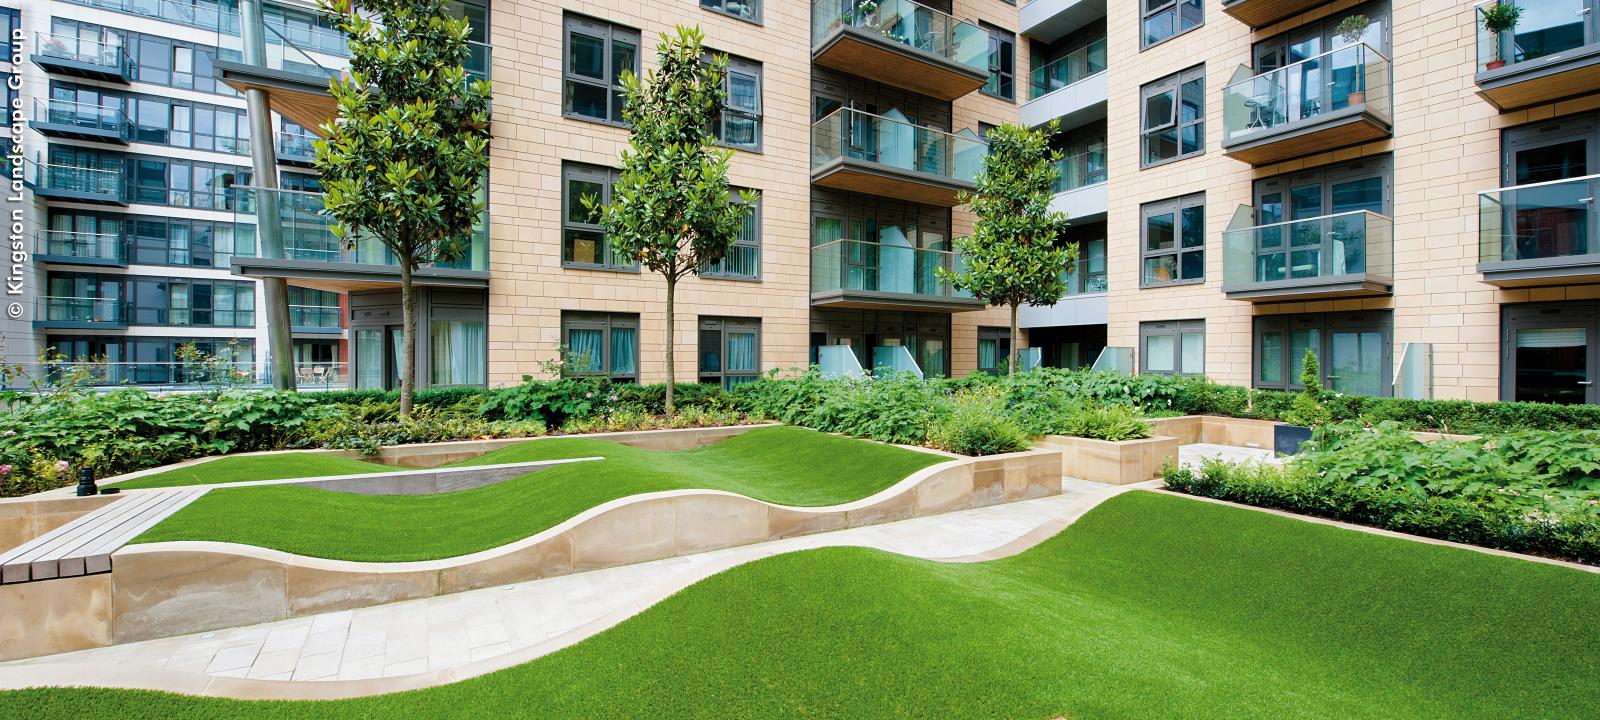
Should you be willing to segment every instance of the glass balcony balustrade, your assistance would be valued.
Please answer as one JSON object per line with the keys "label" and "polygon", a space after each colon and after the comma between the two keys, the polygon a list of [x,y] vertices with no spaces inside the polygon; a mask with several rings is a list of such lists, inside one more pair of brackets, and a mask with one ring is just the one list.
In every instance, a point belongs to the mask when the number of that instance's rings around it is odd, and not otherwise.
{"label": "glass balcony balustrade", "polygon": [[120,77],[125,81],[131,76],[131,67],[128,55],[122,45],[72,35],[37,32],[35,36],[34,54],[46,61],[55,60],[96,68],[108,74]]}
{"label": "glass balcony balustrade", "polygon": [[1091,76],[1105,71],[1107,67],[1106,38],[1099,38],[1087,45],[1071,52],[1062,57],[1031,70],[1029,99],[1035,99]]}
{"label": "glass balcony balustrade", "polygon": [[843,239],[838,239],[814,245],[811,250],[811,292],[816,293],[847,291],[919,296],[938,299],[962,298],[969,299],[973,296],[968,292],[957,289],[937,277],[936,268],[959,272],[964,266],[962,257],[950,251],[914,248],[910,246]]}
{"label": "glass balcony balustrade", "polygon": [[125,204],[128,199],[124,173],[119,169],[102,169],[60,164],[37,163],[31,160],[24,160],[25,177],[36,192],[45,196]]}
{"label": "glass balcony balustrade", "polygon": [[1108,176],[1105,142],[1101,141],[1092,144],[1084,151],[1065,156],[1056,162],[1059,172],[1054,185],[1054,192],[1060,193],[1107,182]]}
{"label": "glass balcony balustrade", "polygon": [[[262,258],[316,262],[398,266],[395,258],[381,242],[371,238],[359,237],[352,248],[333,233],[334,219],[326,213],[322,193],[262,188],[240,187],[234,189],[242,199],[234,215],[235,238],[250,238],[249,243],[259,248]],[[487,212],[474,229],[470,242],[465,247],[456,249],[452,261],[432,264],[435,268],[487,271],[488,257]],[[259,239],[259,208],[275,208],[283,251],[283,258],[270,258]]]}
{"label": "glass balcony balustrade", "polygon": [[278,144],[277,151],[280,159],[286,158],[299,161],[309,161],[315,158],[315,150],[312,143],[319,137],[308,133],[282,131],[278,132]]}
{"label": "glass balcony balustrade", "polygon": [[1329,284],[1357,277],[1391,278],[1393,269],[1393,222],[1389,217],[1365,210],[1349,212],[1229,230],[1224,233],[1224,292],[1234,292],[1268,288],[1289,288]]}
{"label": "glass balcony balustrade", "polygon": [[315,328],[339,328],[341,319],[340,306],[309,305],[289,304],[290,323],[292,327]]}
{"label": "glass balcony balustrade", "polygon": [[70,297],[47,296],[39,299],[37,319],[45,322],[119,326],[127,326],[131,302],[118,298]]}
{"label": "glass balcony balustrade", "polygon": [[42,124],[70,130],[75,130],[90,136],[111,136],[125,143],[129,140],[132,129],[131,121],[120,107],[96,105],[57,99],[34,98],[34,120],[36,124]]}
{"label": "glass balcony balustrade", "polygon": [[36,239],[36,254],[53,258],[70,258],[108,263],[121,263],[125,261],[127,244],[124,237],[119,234],[92,233],[55,230],[48,230],[40,233]]}
{"label": "glass balcony balustrade", "polygon": [[1480,219],[1479,259],[1482,263],[1587,261],[1600,263],[1600,242],[1596,241],[1597,222],[1600,218],[1595,209],[1595,200],[1600,189],[1600,174],[1568,179],[1503,188],[1479,193]]}
{"label": "glass balcony balustrade", "polygon": [[814,49],[843,28],[855,28],[894,43],[925,52],[975,71],[988,73],[988,34],[974,23],[958,19],[948,14],[908,0],[814,0],[812,4],[812,42]]}
{"label": "glass balcony balustrade", "polygon": [[1391,69],[1389,59],[1365,43],[1355,43],[1261,74],[1229,84],[1224,90],[1224,118],[1223,141],[1225,146],[1290,132],[1298,128],[1313,125],[1347,109],[1361,110],[1388,125],[1391,115]]}
{"label": "glass balcony balustrade", "polygon": [[877,115],[849,108],[840,108],[812,125],[812,168],[814,172],[842,159],[871,163],[895,170],[927,174],[966,184],[974,183],[988,146],[973,133],[967,136],[912,124],[895,110],[885,115]]}

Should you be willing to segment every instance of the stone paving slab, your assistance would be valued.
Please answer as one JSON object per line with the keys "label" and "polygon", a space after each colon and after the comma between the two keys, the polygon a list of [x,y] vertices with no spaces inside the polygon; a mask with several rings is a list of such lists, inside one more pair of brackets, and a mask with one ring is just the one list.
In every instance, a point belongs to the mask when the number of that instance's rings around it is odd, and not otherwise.
{"label": "stone paving slab", "polygon": [[1061,495],[777,541],[478,590],[243,627],[0,663],[0,688],[67,682],[118,687],[139,687],[239,697],[346,697],[440,684],[521,663],[581,640],[645,609],[698,580],[732,566],[786,552],[828,546],[863,546],[919,557],[963,561],[1014,553],[1051,535],[1105,499],[1130,488],[1067,479]]}

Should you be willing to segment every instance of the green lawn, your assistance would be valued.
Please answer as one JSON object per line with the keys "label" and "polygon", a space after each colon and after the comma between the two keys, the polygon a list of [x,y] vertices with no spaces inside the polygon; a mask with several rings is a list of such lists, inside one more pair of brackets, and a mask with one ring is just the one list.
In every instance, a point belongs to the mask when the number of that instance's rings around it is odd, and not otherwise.
{"label": "green lawn", "polygon": [[115,487],[126,489],[154,488],[226,483],[382,472],[399,469],[371,462],[319,453],[293,452],[264,455],[231,456],[116,483]]}
{"label": "green lawn", "polygon": [[492,548],[525,538],[604,502],[634,494],[677,489],[725,490],[776,503],[804,506],[830,505],[860,499],[892,485],[918,469],[947,460],[940,456],[793,427],[759,428],[703,448],[674,452],[648,451],[590,438],[550,438],[522,443],[480,456],[471,463],[504,463],[546,459],[599,456],[606,459],[555,467],[489,486],[452,493],[418,496],[370,496],[291,486],[261,486],[213,490],[138,537],[135,541],[206,540],[251,544],[309,556],[363,561],[401,561],[446,558]]}
{"label": "green lawn", "polygon": [[1600,718],[1600,637],[1584,629],[1600,611],[1600,575],[1367,534],[1172,496],[1135,492],[1112,499],[1048,542],[1017,557],[975,565],[947,565],[859,549],[824,549],[769,558],[715,576],[595,638],[531,663],[440,688],[339,702],[243,702],[110,690],[38,690],[0,695],[0,717],[95,718],[484,718],[771,718],[1238,719]]}

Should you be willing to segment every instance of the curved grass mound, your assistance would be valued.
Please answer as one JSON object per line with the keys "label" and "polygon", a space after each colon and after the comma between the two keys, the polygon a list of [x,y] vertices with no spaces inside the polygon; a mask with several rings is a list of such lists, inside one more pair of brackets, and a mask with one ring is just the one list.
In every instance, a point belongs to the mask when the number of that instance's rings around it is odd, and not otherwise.
{"label": "curved grass mound", "polygon": [[723,490],[774,503],[802,506],[832,505],[867,497],[896,483],[918,469],[947,460],[941,456],[793,427],[755,429],[703,448],[672,452],[649,451],[591,438],[554,438],[531,441],[486,454],[471,462],[485,464],[600,456],[606,459],[555,467],[477,489],[426,496],[367,496],[304,487],[262,486],[214,489],[133,541],[207,540],[250,544],[313,557],[365,561],[402,561],[447,558],[498,547],[534,535],[596,505],[634,494],[681,489]]}
{"label": "curved grass mound", "polygon": [[395,468],[371,462],[321,453],[301,452],[240,456],[230,456],[116,483],[115,488],[136,489],[171,487],[327,476],[361,474],[391,471]]}
{"label": "curved grass mound", "polygon": [[1213,718],[1242,719],[1600,717],[1600,639],[1580,628],[1600,611],[1600,575],[1357,532],[1176,497],[1137,492],[1113,498],[1046,543],[1013,558],[972,565],[947,565],[859,549],[824,549],[763,559],[710,578],[596,637],[531,663],[448,686],[338,702],[245,702],[117,690],[35,690],[0,695],[0,717],[85,719],[124,717],[267,719],[404,717],[413,720],[437,718],[1003,718],[1007,720]]}

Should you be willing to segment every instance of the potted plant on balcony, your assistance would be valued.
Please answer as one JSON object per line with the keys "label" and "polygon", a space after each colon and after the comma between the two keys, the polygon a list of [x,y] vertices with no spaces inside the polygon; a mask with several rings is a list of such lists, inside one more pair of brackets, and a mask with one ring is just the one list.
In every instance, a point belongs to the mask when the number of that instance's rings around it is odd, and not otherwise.
{"label": "potted plant on balcony", "polygon": [[1501,34],[1515,28],[1520,19],[1522,8],[1509,2],[1496,2],[1484,7],[1482,11],[1482,26],[1491,35],[1492,59],[1485,64],[1485,69],[1491,71],[1501,68],[1507,63],[1502,56],[1504,43]]}
{"label": "potted plant on balcony", "polygon": [[[1371,24],[1370,18],[1361,13],[1357,13],[1346,17],[1336,26],[1336,32],[1347,45],[1353,45],[1360,42],[1364,33]],[[1355,76],[1355,84],[1348,96],[1348,104],[1353,105],[1360,105],[1365,103],[1364,90],[1364,74],[1359,67]]]}
{"label": "potted plant on balcony", "polygon": [[1315,428],[1331,421],[1331,414],[1321,401],[1321,380],[1320,363],[1314,351],[1308,348],[1302,359],[1300,377],[1303,388],[1293,399],[1289,411],[1283,416],[1284,424],[1274,425],[1274,449],[1278,454],[1289,455],[1297,453],[1305,442],[1309,441]]}

